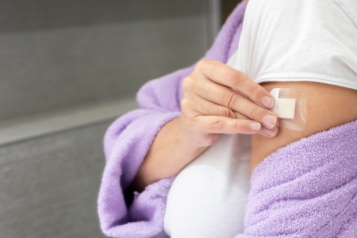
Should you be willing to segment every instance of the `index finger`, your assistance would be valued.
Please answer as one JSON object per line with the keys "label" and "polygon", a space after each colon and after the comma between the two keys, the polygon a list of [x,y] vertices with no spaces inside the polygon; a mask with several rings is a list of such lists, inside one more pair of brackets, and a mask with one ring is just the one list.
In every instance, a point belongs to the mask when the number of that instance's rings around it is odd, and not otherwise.
{"label": "index finger", "polygon": [[202,67],[204,73],[207,78],[214,82],[230,88],[254,102],[258,105],[268,108],[271,108],[274,104],[274,99],[271,94],[267,91],[261,86],[252,80],[248,75],[229,66],[217,61],[208,62],[209,67]]}

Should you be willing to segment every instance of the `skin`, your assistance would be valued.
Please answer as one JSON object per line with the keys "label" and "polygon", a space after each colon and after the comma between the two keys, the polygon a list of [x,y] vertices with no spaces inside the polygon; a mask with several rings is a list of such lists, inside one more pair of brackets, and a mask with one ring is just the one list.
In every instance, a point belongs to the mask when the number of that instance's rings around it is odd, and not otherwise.
{"label": "skin", "polygon": [[268,82],[261,85],[270,92],[274,88],[291,88],[304,90],[308,93],[307,110],[307,120],[306,127],[301,131],[295,131],[284,128],[280,128],[279,134],[273,138],[268,138],[258,135],[252,135],[252,142],[251,165],[252,170],[269,155],[276,150],[285,146],[302,138],[310,136],[317,133],[346,123],[357,119],[357,91],[355,90],[326,84],[310,82]]}

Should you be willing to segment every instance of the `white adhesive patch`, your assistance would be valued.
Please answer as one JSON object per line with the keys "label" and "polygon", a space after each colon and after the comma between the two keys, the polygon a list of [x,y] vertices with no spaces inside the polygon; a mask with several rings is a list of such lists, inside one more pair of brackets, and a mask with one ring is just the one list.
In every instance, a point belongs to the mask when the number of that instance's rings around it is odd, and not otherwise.
{"label": "white adhesive patch", "polygon": [[276,114],[279,119],[279,124],[281,128],[287,128],[287,129],[300,131],[304,129],[306,124],[306,108],[307,94],[305,91],[288,88],[273,88],[270,93],[274,97],[275,101],[274,106],[270,110]]}
{"label": "white adhesive patch", "polygon": [[296,99],[282,98],[278,98],[275,103],[276,103],[276,107],[274,111],[279,118],[290,119],[294,119],[295,115],[295,111]]}

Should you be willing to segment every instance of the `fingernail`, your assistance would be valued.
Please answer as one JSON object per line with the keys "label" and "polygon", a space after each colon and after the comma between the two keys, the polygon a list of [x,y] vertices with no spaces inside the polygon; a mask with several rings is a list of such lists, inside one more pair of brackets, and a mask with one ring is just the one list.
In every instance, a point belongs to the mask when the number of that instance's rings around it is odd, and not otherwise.
{"label": "fingernail", "polygon": [[274,137],[277,133],[278,130],[276,129],[278,128],[272,129],[263,128],[263,132],[268,135],[272,137]]}
{"label": "fingernail", "polygon": [[266,127],[267,126],[268,128],[272,128],[275,127],[276,123],[276,118],[274,116],[270,115],[266,115],[265,117],[264,115],[263,121]]}
{"label": "fingernail", "polygon": [[251,129],[254,130],[260,130],[261,126],[261,124],[257,122],[253,122],[252,124],[251,122]]}
{"label": "fingernail", "polygon": [[265,107],[270,108],[272,108],[274,103],[274,100],[267,96],[264,96],[262,99],[262,103]]}

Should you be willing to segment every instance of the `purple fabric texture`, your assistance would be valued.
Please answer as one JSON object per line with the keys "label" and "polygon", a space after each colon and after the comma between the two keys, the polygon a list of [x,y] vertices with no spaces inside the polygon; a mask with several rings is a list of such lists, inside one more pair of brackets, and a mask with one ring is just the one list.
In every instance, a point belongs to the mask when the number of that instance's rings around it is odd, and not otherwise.
{"label": "purple fabric texture", "polygon": [[[107,236],[127,238],[145,238],[152,237],[163,231],[163,223],[166,206],[167,195],[174,178],[164,179],[147,187],[142,193],[136,195],[131,206],[127,208],[124,198],[124,193],[134,177],[158,132],[166,123],[180,115],[180,101],[182,97],[181,83],[183,79],[192,72],[195,66],[191,66],[147,83],[140,90],[137,95],[137,100],[141,108],[131,112],[119,118],[108,128],[104,140],[104,146],[106,158],[106,164],[103,175],[98,200],[98,210],[101,228]],[[225,63],[237,48],[246,6],[246,1],[237,6],[222,28],[213,45],[203,58],[217,60]]]}
{"label": "purple fabric texture", "polygon": [[280,149],[266,158],[253,172],[251,179],[251,190],[249,196],[246,213],[244,234],[236,238],[258,238],[297,237],[302,238],[307,237],[322,238],[339,237],[350,238],[357,237],[357,121],[349,123],[314,135],[300,140]]}

